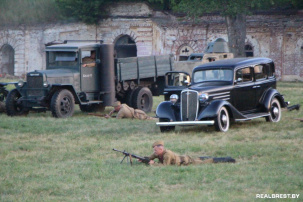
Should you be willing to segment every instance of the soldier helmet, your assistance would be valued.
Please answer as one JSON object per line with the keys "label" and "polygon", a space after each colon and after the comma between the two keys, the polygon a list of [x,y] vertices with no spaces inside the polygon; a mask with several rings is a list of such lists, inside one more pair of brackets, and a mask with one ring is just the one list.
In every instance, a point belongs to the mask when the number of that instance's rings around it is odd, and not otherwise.
{"label": "soldier helmet", "polygon": [[119,101],[117,101],[113,103],[112,107],[116,107],[121,105],[121,102]]}
{"label": "soldier helmet", "polygon": [[155,146],[161,145],[164,146],[164,142],[162,141],[155,141],[152,146],[153,149]]}

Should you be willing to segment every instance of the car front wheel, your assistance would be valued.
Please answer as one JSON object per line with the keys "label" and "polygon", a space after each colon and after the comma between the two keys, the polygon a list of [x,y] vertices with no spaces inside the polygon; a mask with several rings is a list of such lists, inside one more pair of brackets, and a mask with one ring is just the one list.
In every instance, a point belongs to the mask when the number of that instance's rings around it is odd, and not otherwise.
{"label": "car front wheel", "polygon": [[[173,131],[175,130],[175,126],[160,126],[160,131],[163,133]],[[160,117],[159,122],[167,122],[170,120],[161,118]]]}
{"label": "car front wheel", "polygon": [[217,131],[224,132],[228,131],[230,125],[230,121],[228,112],[226,108],[227,107],[221,107],[215,120],[215,128]]}
{"label": "car front wheel", "polygon": [[269,111],[270,114],[267,118],[266,116],[266,121],[271,122],[279,122],[281,118],[281,109],[280,102],[275,98],[273,99],[272,99]]}

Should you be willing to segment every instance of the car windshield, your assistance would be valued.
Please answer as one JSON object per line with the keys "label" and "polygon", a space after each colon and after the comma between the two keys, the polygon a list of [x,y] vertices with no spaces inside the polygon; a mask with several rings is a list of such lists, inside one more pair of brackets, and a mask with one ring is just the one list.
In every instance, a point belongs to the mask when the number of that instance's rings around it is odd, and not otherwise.
{"label": "car windshield", "polygon": [[201,70],[194,72],[193,78],[193,82],[195,83],[211,81],[229,81],[229,82],[233,80],[233,71],[230,69],[208,69],[204,70]]}
{"label": "car windshield", "polygon": [[50,68],[54,68],[61,67],[59,68],[66,67],[73,67],[77,66],[77,53],[75,52],[71,52],[55,51],[52,51],[48,52],[48,67]]}

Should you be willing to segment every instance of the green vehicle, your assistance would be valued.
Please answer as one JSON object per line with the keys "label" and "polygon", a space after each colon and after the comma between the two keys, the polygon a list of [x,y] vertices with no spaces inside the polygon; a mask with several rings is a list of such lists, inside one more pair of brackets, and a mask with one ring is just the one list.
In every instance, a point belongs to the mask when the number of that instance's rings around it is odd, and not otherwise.
{"label": "green vehicle", "polygon": [[[66,118],[73,115],[75,104],[79,104],[81,111],[86,112],[102,111],[107,106],[111,106],[114,101],[118,100],[132,107],[141,109],[147,112],[151,110],[153,102],[152,95],[159,95],[163,93],[165,82],[164,76],[166,72],[172,70],[173,62],[172,55],[124,58],[114,59],[114,46],[111,44],[105,44],[87,41],[66,41],[63,43],[46,46],[46,70],[37,70],[27,73],[26,81],[20,81],[15,84],[16,88],[10,91],[6,99],[6,107],[7,115],[12,116],[24,115],[31,111],[43,111],[50,110],[55,118]],[[84,61],[88,58],[93,58],[89,64]]]}

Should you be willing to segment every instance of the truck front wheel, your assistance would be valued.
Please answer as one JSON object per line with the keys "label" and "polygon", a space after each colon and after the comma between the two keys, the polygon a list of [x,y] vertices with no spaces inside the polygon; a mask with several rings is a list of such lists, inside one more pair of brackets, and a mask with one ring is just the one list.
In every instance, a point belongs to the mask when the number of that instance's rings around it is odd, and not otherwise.
{"label": "truck front wheel", "polygon": [[75,104],[74,97],[70,91],[65,89],[61,90],[58,90],[53,96],[51,100],[51,109],[53,117],[58,118],[66,118],[72,116],[74,112],[74,106]]}
{"label": "truck front wheel", "polygon": [[17,89],[13,89],[8,95],[6,99],[6,111],[8,116],[14,116],[23,115],[27,115],[29,111],[27,108],[25,108],[19,100],[21,96],[18,90]]}

